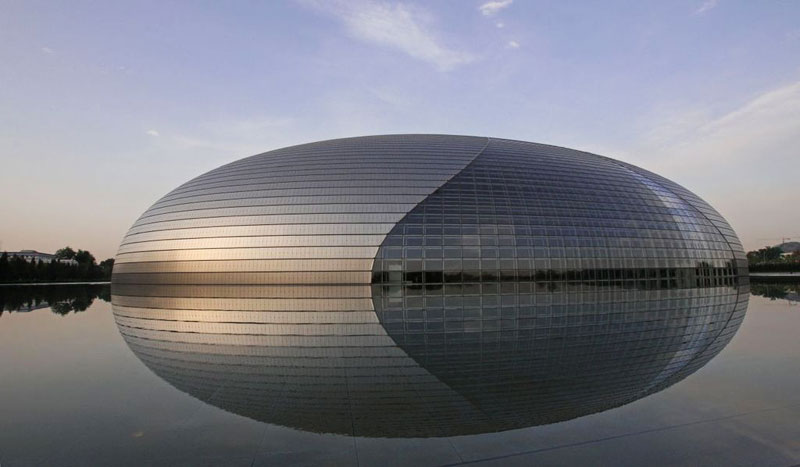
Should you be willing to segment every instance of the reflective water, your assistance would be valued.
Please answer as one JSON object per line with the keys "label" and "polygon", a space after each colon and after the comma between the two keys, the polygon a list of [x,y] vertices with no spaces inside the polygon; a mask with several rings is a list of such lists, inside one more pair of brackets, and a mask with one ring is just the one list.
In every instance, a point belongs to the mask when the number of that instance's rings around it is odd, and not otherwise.
{"label": "reflective water", "polygon": [[[755,284],[743,325],[728,346],[699,369],[681,370],[696,359],[681,359],[665,344],[648,350],[631,344],[648,340],[646,333],[635,339],[610,339],[591,346],[556,346],[551,335],[533,352],[494,347],[455,353],[444,347],[398,344],[390,333],[370,347],[376,354],[364,355],[361,346],[326,344],[327,353],[295,343],[296,333],[284,333],[281,342],[264,342],[243,314],[237,326],[214,330],[220,342],[202,342],[204,322],[191,327],[150,329],[135,320],[135,306],[110,302],[107,288],[0,288],[4,311],[0,318],[0,465],[377,465],[420,465],[641,464],[792,465],[800,462],[800,312],[797,284]],[[586,358],[587,349],[602,349],[597,358]],[[192,310],[184,303],[173,303],[171,309]]]}
{"label": "reflective water", "polygon": [[178,389],[208,403],[256,420],[313,432],[389,438],[423,438],[486,433],[559,422],[620,406],[672,385],[705,364],[730,341],[742,321],[748,302],[748,286],[668,289],[513,281],[478,282],[455,290],[443,285],[217,285],[115,284],[111,301],[119,330],[132,350],[151,370]]}

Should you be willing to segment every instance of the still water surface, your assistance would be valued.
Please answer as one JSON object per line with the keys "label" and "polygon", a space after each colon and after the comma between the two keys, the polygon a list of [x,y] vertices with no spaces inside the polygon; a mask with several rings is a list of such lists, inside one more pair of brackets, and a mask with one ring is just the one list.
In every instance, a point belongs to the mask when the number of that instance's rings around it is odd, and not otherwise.
{"label": "still water surface", "polygon": [[[352,436],[317,432],[257,421],[219,408],[175,388],[181,381],[166,381],[147,368],[124,340],[112,313],[108,289],[101,286],[77,287],[0,288],[4,309],[0,324],[0,466],[29,465],[441,465],[471,464],[486,465],[576,464],[587,465],[794,465],[800,463],[800,310],[796,284],[754,284],[746,319],[731,343],[722,352],[694,374],[664,390],[617,408],[561,422],[500,432],[456,436],[422,437]],[[237,410],[247,406],[247,400],[238,400]],[[204,394],[204,398],[214,401],[216,394]]]}

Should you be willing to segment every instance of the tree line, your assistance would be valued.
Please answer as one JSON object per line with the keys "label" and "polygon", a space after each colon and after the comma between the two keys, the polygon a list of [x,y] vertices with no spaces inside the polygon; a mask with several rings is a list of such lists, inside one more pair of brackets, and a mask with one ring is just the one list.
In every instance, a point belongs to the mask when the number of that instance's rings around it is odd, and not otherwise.
{"label": "tree line", "polygon": [[56,259],[48,263],[39,260],[27,261],[19,256],[12,256],[5,252],[0,255],[0,283],[41,282],[80,281],[97,281],[110,280],[114,262],[113,258],[106,259],[98,264],[94,256],[87,250],[74,250],[68,246],[58,250],[55,254]]}
{"label": "tree line", "polygon": [[748,263],[750,272],[800,272],[800,250],[792,252],[792,255],[783,255],[783,249],[779,246],[771,246],[752,251],[747,252]]}

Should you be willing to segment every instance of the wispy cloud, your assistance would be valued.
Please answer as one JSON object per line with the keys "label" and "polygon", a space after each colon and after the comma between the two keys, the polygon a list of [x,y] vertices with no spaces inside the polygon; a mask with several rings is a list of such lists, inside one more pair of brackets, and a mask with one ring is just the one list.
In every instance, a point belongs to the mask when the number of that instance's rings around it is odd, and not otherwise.
{"label": "wispy cloud", "polygon": [[377,99],[382,102],[397,108],[407,108],[412,104],[412,100],[409,95],[396,89],[392,89],[384,86],[385,87],[372,87],[368,89],[369,93]]}
{"label": "wispy cloud", "polygon": [[54,52],[54,50],[48,47],[45,46],[40,48],[41,51],[46,54],[53,54]]}
{"label": "wispy cloud", "polygon": [[151,129],[146,131],[146,134],[155,137],[159,137],[160,135],[158,131],[154,129]]}
{"label": "wispy cloud", "polygon": [[494,1],[490,1],[483,4],[478,8],[484,16],[491,16],[495,14],[499,11],[507,7],[512,4],[513,0],[496,0]]}
{"label": "wispy cloud", "polygon": [[501,29],[505,27],[505,25],[502,21],[498,21],[496,24],[496,27]]}
{"label": "wispy cloud", "polygon": [[792,42],[800,40],[800,28],[798,28],[786,32],[784,35],[785,40],[789,42]]}
{"label": "wispy cloud", "polygon": [[332,15],[344,23],[349,33],[357,39],[398,50],[414,58],[431,64],[441,71],[447,71],[459,66],[476,60],[472,54],[444,45],[434,30],[434,21],[432,15],[424,9],[400,3],[390,3],[367,1],[306,1],[301,2],[318,10]]}
{"label": "wispy cloud", "polygon": [[295,142],[296,137],[294,125],[295,119],[288,117],[255,117],[246,119],[222,120],[201,123],[194,129],[177,133],[170,138],[168,144],[176,145],[178,149],[200,149],[218,153],[234,154],[240,156],[246,156],[291,143]]}
{"label": "wispy cloud", "polygon": [[709,11],[717,6],[720,0],[705,0],[694,12],[695,15],[701,15]]}
{"label": "wispy cloud", "polygon": [[507,45],[509,48],[513,48],[515,49],[520,47],[520,44],[516,41],[512,40],[508,42]]}
{"label": "wispy cloud", "polygon": [[[715,116],[704,109],[687,109],[651,123],[654,130],[646,132],[645,142],[655,149],[659,147],[668,150],[677,156],[682,154],[686,159],[676,158],[675,162],[712,166],[718,163],[736,158],[760,161],[783,154],[787,156],[800,146],[800,81],[760,94],[736,109],[721,115]],[[772,149],[763,151],[767,145]]]}
{"label": "wispy cloud", "polygon": [[800,147],[800,80],[762,93],[725,114],[716,114],[704,108],[690,108],[652,119],[646,125],[654,130],[644,132],[644,138],[627,152],[631,161],[681,182],[704,198],[705,192],[714,194],[714,199],[708,199],[733,224],[747,248],[759,247],[758,238],[800,231],[800,217],[788,214],[800,207],[800,195],[796,187],[796,175],[800,170],[800,160],[796,148]]}

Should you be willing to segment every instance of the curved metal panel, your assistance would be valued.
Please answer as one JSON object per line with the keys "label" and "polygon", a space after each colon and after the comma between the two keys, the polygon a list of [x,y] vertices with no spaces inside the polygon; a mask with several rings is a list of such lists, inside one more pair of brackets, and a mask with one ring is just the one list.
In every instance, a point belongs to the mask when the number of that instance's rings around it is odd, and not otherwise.
{"label": "curved metal panel", "polygon": [[[154,282],[143,275],[150,273],[173,273],[157,279],[187,282],[174,275],[179,272],[214,273],[213,280],[223,283],[254,282],[254,275],[244,278],[237,273],[263,273],[285,271],[291,274],[261,274],[257,280],[279,283],[312,283],[325,278],[339,284],[345,279],[368,285],[372,261],[378,247],[393,225],[418,203],[469,163],[486,144],[487,138],[437,135],[398,135],[342,139],[285,148],[233,162],[198,177],[177,188],[157,202],[137,220],[123,240],[117,255],[114,283]],[[330,261],[329,271],[339,270],[336,260],[359,260],[356,265],[362,273],[332,278],[327,275],[297,273],[319,271],[313,260]]]}

